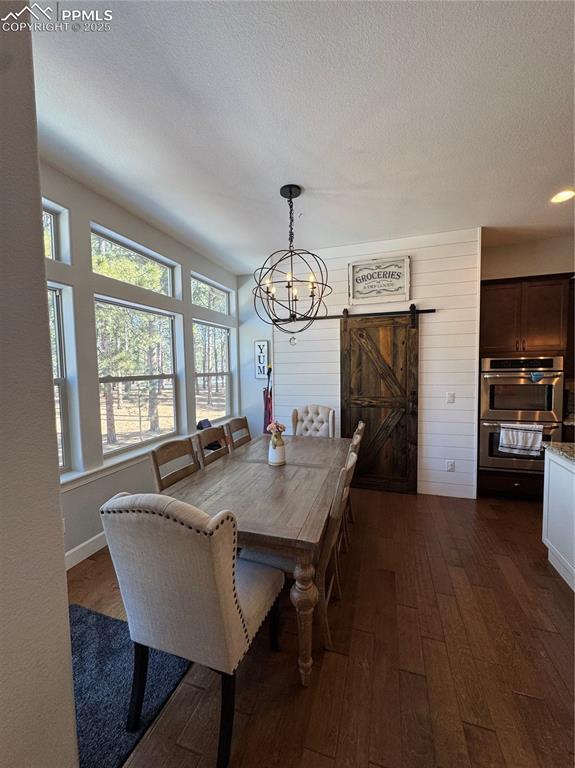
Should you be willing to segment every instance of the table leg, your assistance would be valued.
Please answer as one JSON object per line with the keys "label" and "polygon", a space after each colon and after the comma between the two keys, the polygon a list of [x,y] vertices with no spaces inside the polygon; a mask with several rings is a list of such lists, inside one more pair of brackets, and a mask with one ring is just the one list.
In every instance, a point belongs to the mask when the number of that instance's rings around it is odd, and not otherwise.
{"label": "table leg", "polygon": [[314,582],[315,569],[313,563],[313,552],[302,552],[298,556],[294,573],[294,583],[290,592],[291,601],[296,610],[297,615],[299,648],[298,665],[303,686],[309,686],[311,673],[313,663],[312,656],[312,629],[314,608],[318,601],[318,590]]}

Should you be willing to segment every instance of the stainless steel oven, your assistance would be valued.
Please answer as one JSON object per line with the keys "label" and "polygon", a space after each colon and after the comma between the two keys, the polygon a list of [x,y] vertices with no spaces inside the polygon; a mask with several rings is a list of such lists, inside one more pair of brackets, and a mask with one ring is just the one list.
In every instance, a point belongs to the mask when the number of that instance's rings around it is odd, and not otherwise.
{"label": "stainless steel oven", "polygon": [[563,357],[539,357],[537,358],[487,358],[482,360],[480,412],[480,419],[509,422],[516,421],[546,423],[558,423],[562,422],[563,406]]}
{"label": "stainless steel oven", "polygon": [[[499,451],[499,445],[501,422],[482,420],[480,422],[479,438],[480,448],[480,467],[484,468],[523,471],[543,472],[544,460],[544,449],[540,450],[539,456],[515,458],[510,454]],[[544,444],[561,441],[562,435],[562,423],[550,423],[544,425],[542,439]],[[504,423],[514,423],[510,421]]]}

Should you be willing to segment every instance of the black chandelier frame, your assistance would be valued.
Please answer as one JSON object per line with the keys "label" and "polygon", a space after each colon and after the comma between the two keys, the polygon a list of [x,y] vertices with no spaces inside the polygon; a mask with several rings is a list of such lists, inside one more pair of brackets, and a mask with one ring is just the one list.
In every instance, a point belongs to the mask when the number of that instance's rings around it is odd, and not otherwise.
{"label": "black chandelier frame", "polygon": [[[301,187],[294,184],[287,184],[280,189],[281,196],[287,199],[289,210],[289,244],[287,249],[281,249],[271,254],[260,268],[254,271],[255,286],[253,290],[255,312],[261,320],[288,334],[303,332],[316,320],[328,314],[325,298],[333,292],[328,283],[328,272],[326,264],[318,255],[304,249],[294,249],[293,212],[293,199],[301,195]],[[307,277],[301,277],[302,272],[306,273]]]}

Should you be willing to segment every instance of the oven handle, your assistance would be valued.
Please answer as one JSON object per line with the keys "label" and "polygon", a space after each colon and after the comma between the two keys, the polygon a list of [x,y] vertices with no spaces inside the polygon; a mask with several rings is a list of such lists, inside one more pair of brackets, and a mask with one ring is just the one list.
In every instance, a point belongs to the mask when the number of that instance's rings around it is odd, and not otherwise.
{"label": "oven handle", "polygon": [[[512,423],[517,425],[521,425],[521,422],[488,422],[482,421],[480,426],[487,427],[501,427],[501,423]],[[547,429],[556,428],[563,425],[560,423],[553,423],[543,423],[543,432]],[[532,423],[531,421],[527,423]]]}
{"label": "oven handle", "polygon": [[[511,372],[507,373],[482,373],[484,379],[493,378],[512,378],[527,379],[531,381],[531,376],[528,374],[514,373]],[[563,375],[563,372],[555,372],[551,374],[539,374],[539,372],[535,371],[533,373],[538,374],[538,380],[547,379],[551,378],[554,379],[559,377]]]}

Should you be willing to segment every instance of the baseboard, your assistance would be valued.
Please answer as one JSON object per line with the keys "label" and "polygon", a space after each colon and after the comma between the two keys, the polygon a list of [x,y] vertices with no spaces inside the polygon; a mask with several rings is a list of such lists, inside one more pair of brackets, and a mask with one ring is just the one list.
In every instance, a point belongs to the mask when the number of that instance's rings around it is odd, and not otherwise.
{"label": "baseboard", "polygon": [[68,570],[93,554],[106,546],[106,541],[105,534],[103,531],[65,553],[65,558],[66,570]]}
{"label": "baseboard", "polygon": [[574,592],[575,590],[575,571],[562,554],[556,550],[553,546],[546,542],[545,542],[548,549],[548,559],[550,563]]}

